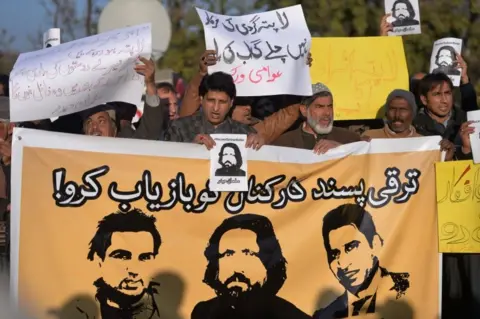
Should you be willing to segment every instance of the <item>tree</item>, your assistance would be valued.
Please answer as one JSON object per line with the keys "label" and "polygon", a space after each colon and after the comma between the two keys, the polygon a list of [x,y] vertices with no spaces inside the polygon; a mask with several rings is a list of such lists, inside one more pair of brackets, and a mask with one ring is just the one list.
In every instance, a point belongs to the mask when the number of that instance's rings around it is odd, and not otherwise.
{"label": "tree", "polygon": [[[184,78],[188,80],[198,72],[198,60],[205,49],[204,33],[201,21],[193,5],[193,1],[189,0],[167,0],[166,5],[172,24],[172,38],[166,54],[159,60],[159,67],[170,68],[181,73]],[[227,15],[232,14],[240,15],[249,13],[254,8],[246,2],[231,0],[208,0],[203,2],[201,8],[209,11],[222,13]]]}
{"label": "tree", "polygon": [[[410,75],[417,72],[428,72],[433,42],[444,37],[456,37],[464,39],[462,53],[469,66],[469,73],[472,83],[476,84],[477,92],[480,88],[480,58],[475,54],[480,48],[480,6],[476,0],[421,0],[420,9],[422,25],[422,34],[403,37],[406,56]],[[380,20],[384,13],[384,0],[345,0],[341,1],[325,0],[258,0],[255,6],[264,10],[273,10],[301,3],[312,36],[333,37],[375,36],[379,34],[379,28]]]}
{"label": "tree", "polygon": [[101,8],[96,0],[84,0],[84,12],[82,13],[79,9],[78,0],[40,0],[40,3],[44,10],[47,16],[51,21],[48,27],[43,26],[32,36],[28,38],[34,49],[41,49],[43,46],[43,34],[48,28],[52,27],[61,29],[61,34],[62,42],[66,42],[94,34],[97,32],[98,19],[101,11]]}
{"label": "tree", "polygon": [[3,48],[0,51],[0,74],[9,74],[11,70],[18,55],[18,53],[14,52],[11,47],[15,39],[14,37],[8,33],[6,29],[0,29],[0,48]]}

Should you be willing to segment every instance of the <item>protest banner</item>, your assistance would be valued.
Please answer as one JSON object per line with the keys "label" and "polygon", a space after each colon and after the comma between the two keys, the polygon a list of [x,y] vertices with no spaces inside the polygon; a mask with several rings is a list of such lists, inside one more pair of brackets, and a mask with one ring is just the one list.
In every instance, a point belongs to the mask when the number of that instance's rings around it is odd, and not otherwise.
{"label": "protest banner", "polygon": [[151,53],[151,28],[149,23],[108,32],[32,52],[20,54],[10,75],[11,120],[15,122],[36,120],[56,117],[81,111],[108,102],[120,101],[135,104],[140,103],[144,85],[144,77],[135,72],[134,67],[140,56],[149,58]]}
{"label": "protest banner", "polygon": [[[43,316],[47,312],[62,314],[61,318],[76,318],[80,311],[83,318],[105,318],[113,312],[117,318],[127,318],[132,305],[139,306],[148,318],[158,318],[153,312],[158,311],[160,318],[231,318],[232,303],[240,313],[245,302],[268,318],[332,318],[332,312],[346,313],[346,309],[338,306],[353,303],[352,291],[368,299],[361,311],[368,311],[377,318],[409,318],[413,312],[417,318],[437,318],[439,314],[439,255],[437,251],[437,226],[434,189],[435,181],[434,162],[440,159],[439,136],[394,140],[376,140],[344,145],[320,157],[309,151],[266,146],[257,152],[248,150],[249,192],[219,193],[208,190],[209,152],[201,145],[77,136],[17,128],[14,133],[12,180],[12,290],[21,306]],[[242,318],[255,318],[254,314],[244,310]]]}
{"label": "protest banner", "polygon": [[383,106],[389,93],[395,89],[409,89],[409,77],[403,45],[401,37],[346,37],[342,38],[313,38],[311,51],[315,66],[311,68],[312,83],[321,82],[327,85],[333,93],[334,101],[335,120],[353,120],[383,118]]}
{"label": "protest banner", "polygon": [[220,71],[229,73],[233,76],[237,89],[237,96],[257,96],[287,94],[306,96],[312,94],[309,68],[306,62],[311,43],[311,36],[303,12],[301,4],[276,10],[241,16],[226,16],[196,8],[204,27],[206,49],[217,51],[217,64],[208,68],[210,73]]}
{"label": "protest banner", "polygon": [[480,165],[476,165],[471,161],[454,161],[454,162],[436,163],[436,183],[437,203],[438,219],[439,251],[446,253],[480,253],[480,223],[478,211],[478,204],[480,201]]}

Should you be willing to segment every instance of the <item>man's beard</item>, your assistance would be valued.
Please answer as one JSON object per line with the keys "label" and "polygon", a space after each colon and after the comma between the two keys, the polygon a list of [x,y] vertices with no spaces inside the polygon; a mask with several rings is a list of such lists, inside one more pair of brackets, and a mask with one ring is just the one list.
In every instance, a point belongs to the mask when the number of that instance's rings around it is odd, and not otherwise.
{"label": "man's beard", "polygon": [[118,289],[111,286],[104,281],[102,277],[93,282],[97,289],[96,299],[101,303],[106,303],[107,299],[118,305],[120,309],[130,309],[134,305],[140,301],[145,294],[146,290],[145,288],[139,295],[129,295],[125,294]]}
{"label": "man's beard", "polygon": [[321,134],[321,135],[325,134],[329,134],[332,130],[333,126],[333,119],[330,119],[330,123],[326,126],[323,126],[321,125],[311,116],[309,111],[308,110],[307,117],[307,123],[312,129],[316,134]]}
{"label": "man's beard", "polygon": [[[227,299],[227,304],[233,305],[254,300],[254,296],[258,296],[261,292],[262,286],[261,284],[257,282],[252,285],[251,280],[240,273],[236,272],[224,282],[216,294],[223,299]],[[227,287],[234,282],[240,282],[246,284],[248,287],[244,290],[237,286]]]}
{"label": "man's beard", "polygon": [[404,20],[408,18],[408,17],[402,14],[401,13],[398,17],[397,15],[397,19],[402,20]]}
{"label": "man's beard", "polygon": [[227,160],[228,161],[223,162],[223,166],[228,168],[234,166],[231,162]]}

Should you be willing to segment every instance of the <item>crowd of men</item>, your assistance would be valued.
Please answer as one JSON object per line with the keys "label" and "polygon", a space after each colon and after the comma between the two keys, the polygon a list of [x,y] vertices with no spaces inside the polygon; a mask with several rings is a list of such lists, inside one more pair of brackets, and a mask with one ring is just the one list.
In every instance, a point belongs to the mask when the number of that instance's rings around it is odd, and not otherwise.
{"label": "crowd of men", "polygon": [[[8,223],[10,208],[10,174],[12,133],[14,126],[93,136],[155,140],[201,144],[210,150],[215,144],[210,133],[247,134],[246,147],[257,150],[266,145],[271,145],[311,150],[320,155],[340,145],[379,138],[411,138],[423,136],[442,136],[440,147],[446,154],[446,160],[460,160],[473,158],[469,137],[475,131],[466,117],[466,111],[478,110],[477,95],[468,75],[468,67],[461,55],[457,53],[457,67],[461,72],[461,83],[459,89],[461,104],[454,105],[454,86],[448,76],[441,72],[428,74],[419,72],[411,77],[410,90],[396,89],[385,97],[384,113],[385,117],[380,126],[363,127],[360,131],[343,127],[334,119],[335,95],[324,83],[312,84],[312,97],[236,97],[236,85],[231,75],[219,72],[208,74],[208,68],[217,62],[215,51],[208,50],[200,57],[198,73],[191,80],[180,104],[179,96],[171,83],[155,83],[155,66],[153,61],[141,58],[143,63],[135,66],[137,72],[145,76],[146,93],[143,115],[137,123],[132,123],[137,110],[135,105],[121,102],[108,103],[77,113],[61,117],[55,121],[46,120],[23,123],[10,123],[8,110],[9,80],[7,75],[0,75],[0,137],[0,217]],[[480,259],[474,254],[444,254],[443,279],[443,318],[471,318],[480,316],[480,294],[477,287],[479,281],[477,271]],[[381,36],[386,35],[392,28],[385,16],[381,23]],[[312,68],[315,64],[309,56],[306,62]]]}

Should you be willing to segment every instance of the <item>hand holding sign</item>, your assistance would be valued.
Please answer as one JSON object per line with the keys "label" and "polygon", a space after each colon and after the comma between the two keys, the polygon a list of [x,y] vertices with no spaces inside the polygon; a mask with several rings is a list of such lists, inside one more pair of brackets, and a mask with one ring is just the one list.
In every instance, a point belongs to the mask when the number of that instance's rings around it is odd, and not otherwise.
{"label": "hand holding sign", "polygon": [[200,72],[203,76],[204,75],[208,74],[208,67],[211,66],[215,65],[217,61],[217,56],[215,50],[206,50],[202,56],[201,55],[199,66]]}

